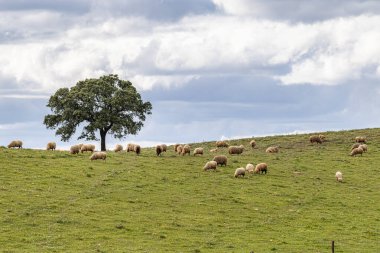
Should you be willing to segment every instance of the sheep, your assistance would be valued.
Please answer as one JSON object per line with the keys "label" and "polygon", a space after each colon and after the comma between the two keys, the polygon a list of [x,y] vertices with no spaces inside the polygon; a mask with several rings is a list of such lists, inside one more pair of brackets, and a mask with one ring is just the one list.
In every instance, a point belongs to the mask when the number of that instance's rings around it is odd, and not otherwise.
{"label": "sheep", "polygon": [[319,137],[320,138],[322,142],[324,142],[326,138],[324,135],[320,134]]}
{"label": "sheep", "polygon": [[260,163],[256,165],[255,170],[254,172],[257,173],[263,173],[267,174],[268,167],[266,163]]}
{"label": "sheep", "polygon": [[187,154],[190,155],[191,151],[190,146],[189,145],[185,145],[184,147],[183,145],[182,153],[181,153],[183,157],[186,153]]}
{"label": "sheep", "polygon": [[250,173],[253,173],[254,171],[254,167],[255,169],[254,165],[249,163],[249,164],[246,165],[246,171]]}
{"label": "sheep", "polygon": [[244,178],[245,174],[245,168],[240,167],[242,168],[238,168],[235,170],[234,177],[236,178],[240,176],[243,176]]}
{"label": "sheep", "polygon": [[355,138],[355,142],[360,143],[366,143],[366,138],[362,136],[358,136]]}
{"label": "sheep", "polygon": [[343,182],[343,176],[342,172],[338,171],[337,171],[335,175],[337,181],[339,182]]}
{"label": "sheep", "polygon": [[322,138],[321,140],[320,136],[316,135],[313,135],[309,137],[309,139],[310,143],[314,143],[315,142],[321,144],[322,144]]}
{"label": "sheep", "polygon": [[161,144],[162,152],[166,152],[167,150],[167,145],[165,144]]}
{"label": "sheep", "polygon": [[96,160],[101,159],[105,161],[107,156],[106,152],[95,152],[90,156],[90,160]]}
{"label": "sheep", "polygon": [[155,149],[157,157],[158,156],[160,156],[163,151],[162,145],[157,145]]}
{"label": "sheep", "polygon": [[214,169],[212,170],[216,170],[217,164],[217,162],[215,161],[211,161],[207,162],[203,168],[204,171]]}
{"label": "sheep", "polygon": [[47,145],[46,150],[55,150],[56,148],[56,143],[54,142],[49,142]]}
{"label": "sheep", "polygon": [[121,152],[123,150],[123,146],[119,144],[118,143],[115,147],[114,152]]}
{"label": "sheep", "polygon": [[217,141],[216,143],[216,147],[219,147],[217,148],[222,147],[229,147],[228,143],[224,141]]}
{"label": "sheep", "polygon": [[94,152],[95,148],[95,145],[89,144],[84,144],[80,149],[81,153],[89,151],[92,152],[90,153]]}
{"label": "sheep", "polygon": [[361,144],[360,143],[356,143],[352,145],[351,150],[351,151],[356,148],[358,148]]}
{"label": "sheep", "polygon": [[22,141],[18,140],[16,140],[12,141],[10,144],[9,142],[8,148],[16,148],[16,147],[20,149],[20,147],[21,149],[23,144]]}
{"label": "sheep", "polygon": [[368,150],[368,146],[366,144],[362,144],[358,146],[363,149],[363,152],[367,152]]}
{"label": "sheep", "polygon": [[78,154],[81,148],[80,147],[82,146],[78,145],[74,145],[70,147],[70,154]]}
{"label": "sheep", "polygon": [[278,153],[279,152],[279,148],[276,146],[270,146],[272,147],[268,147],[266,150],[266,153]]}
{"label": "sheep", "polygon": [[135,146],[134,144],[134,150],[133,151],[137,154],[135,155],[139,155],[141,153],[141,149],[140,145],[136,144]]}
{"label": "sheep", "polygon": [[361,147],[357,147],[359,148],[356,148],[352,150],[350,155],[353,156],[355,156],[359,154],[362,156],[363,150]]}
{"label": "sheep", "polygon": [[183,149],[183,146],[182,145],[178,145],[176,149],[176,152],[179,154],[181,154]]}
{"label": "sheep", "polygon": [[250,142],[250,146],[252,147],[253,150],[256,146],[256,141],[255,140],[251,140]]}
{"label": "sheep", "polygon": [[238,146],[230,146],[228,149],[229,154],[239,154],[243,153],[244,149],[244,146],[242,145]]}
{"label": "sheep", "polygon": [[213,148],[215,149],[211,149],[210,152],[213,153],[217,152],[218,150],[218,148]]}
{"label": "sheep", "polygon": [[217,155],[219,156],[215,156],[212,160],[217,162],[217,165],[223,166],[221,165],[227,166],[227,160],[228,160],[226,156],[222,155]]}
{"label": "sheep", "polygon": [[203,155],[203,148],[195,148],[193,153],[194,157],[196,155]]}
{"label": "sheep", "polygon": [[128,145],[127,143],[126,151],[129,152],[131,151],[134,152],[135,144],[129,143]]}
{"label": "sheep", "polygon": [[177,147],[181,145],[179,144],[175,144],[174,147],[174,152],[176,152],[177,154],[178,150],[177,152]]}

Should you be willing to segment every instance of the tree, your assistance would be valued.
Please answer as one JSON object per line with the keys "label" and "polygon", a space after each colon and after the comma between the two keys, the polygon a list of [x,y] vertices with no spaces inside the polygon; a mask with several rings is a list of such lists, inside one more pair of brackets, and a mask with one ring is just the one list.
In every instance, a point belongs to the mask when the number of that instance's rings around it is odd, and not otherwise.
{"label": "tree", "polygon": [[108,132],[116,138],[120,139],[130,134],[135,135],[141,129],[146,118],[146,114],[151,114],[152,106],[150,102],[143,102],[140,95],[131,82],[119,79],[117,75],[109,74],[96,79],[87,79],[83,81],[79,81],[76,85],[70,88],[61,88],[57,90],[55,94],[51,96],[47,105],[53,113],[45,116],[44,123],[48,129],[56,129],[56,135],[60,135],[62,141],[68,141],[76,131],[76,129],[81,123],[85,124],[81,134],[77,139],[97,140],[95,132],[99,131],[101,142],[101,150],[106,151],[106,136]]}

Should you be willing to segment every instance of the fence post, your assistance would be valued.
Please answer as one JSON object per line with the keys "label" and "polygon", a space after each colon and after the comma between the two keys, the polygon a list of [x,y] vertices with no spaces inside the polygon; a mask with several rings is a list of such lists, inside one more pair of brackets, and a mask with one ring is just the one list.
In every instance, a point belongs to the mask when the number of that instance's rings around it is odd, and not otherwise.
{"label": "fence post", "polygon": [[334,242],[333,240],[331,245],[332,249],[332,253],[336,252],[335,251],[335,250],[334,247],[335,249],[334,245],[335,247]]}

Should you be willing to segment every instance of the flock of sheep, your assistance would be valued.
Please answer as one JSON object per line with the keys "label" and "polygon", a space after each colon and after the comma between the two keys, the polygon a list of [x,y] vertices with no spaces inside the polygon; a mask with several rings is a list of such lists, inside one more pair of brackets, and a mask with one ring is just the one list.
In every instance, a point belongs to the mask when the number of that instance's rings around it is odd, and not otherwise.
{"label": "flock of sheep", "polygon": [[[107,156],[107,152],[95,152],[95,145],[89,144],[79,144],[71,146],[70,151],[71,154],[76,154],[86,152],[91,152],[90,160],[106,160]],[[258,163],[256,166],[250,163],[245,167],[240,167],[235,170],[234,177],[244,177],[246,173],[267,173],[268,169],[268,165],[265,163]],[[243,153],[244,149],[244,145],[235,146],[231,146],[225,141],[216,141],[216,148],[211,149],[210,152],[213,153],[218,152],[220,148],[228,148],[228,153],[231,155],[238,155]],[[355,144],[352,145],[350,155],[352,156],[361,155],[368,150],[365,137],[359,136],[355,138]],[[216,155],[212,161],[207,161],[203,168],[204,171],[211,170],[216,170],[217,166],[227,166],[228,158],[224,155]],[[191,149],[190,145],[174,144],[174,151],[178,154],[183,156],[187,154],[191,155]],[[324,135],[313,135],[309,137],[310,143],[322,144],[326,139]],[[141,148],[140,145],[134,144],[128,144],[126,148],[126,152],[135,152],[138,156],[141,152]],[[155,146],[156,156],[162,155],[162,153],[167,151],[167,145],[163,144]],[[23,143],[19,140],[13,140],[8,146],[8,148],[22,148]],[[279,146],[271,146],[266,149],[266,153],[279,153]],[[193,150],[193,155],[203,155],[204,151],[203,147],[198,147]],[[343,172],[337,171],[335,175],[337,182],[343,182]],[[46,150],[56,150],[56,142],[49,142],[47,145]],[[114,152],[118,152],[123,151],[123,146],[119,144],[115,147]],[[251,140],[250,143],[251,148],[256,148],[256,140]]]}

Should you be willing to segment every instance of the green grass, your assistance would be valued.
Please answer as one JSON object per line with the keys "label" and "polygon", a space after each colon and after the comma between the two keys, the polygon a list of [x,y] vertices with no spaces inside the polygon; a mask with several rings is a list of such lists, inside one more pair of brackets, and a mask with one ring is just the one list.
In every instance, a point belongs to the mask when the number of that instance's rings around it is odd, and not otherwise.
{"label": "green grass", "polygon": [[[0,149],[0,251],[5,252],[251,252],[331,252],[331,240],[335,241],[335,252],[380,252],[380,129],[366,129],[353,131],[325,132],[328,141],[320,145],[308,143],[308,135],[293,135],[256,138],[258,147],[253,150],[247,147],[250,139],[234,140],[230,144],[244,144],[247,150],[240,156],[227,155],[230,161],[227,167],[219,167],[217,171],[202,172],[203,165],[215,155],[207,151],[214,147],[214,142],[192,144],[192,149],[199,146],[204,147],[206,152],[203,157],[179,156],[174,153],[172,147],[161,157],[156,157],[153,149],[143,149],[140,157],[130,153],[117,153],[109,152],[107,161],[89,161],[89,154],[71,155],[67,152],[51,151]],[[269,167],[268,175],[249,175],[244,178],[233,178],[233,172],[238,167],[244,166],[248,163],[266,162]],[[367,137],[369,150],[361,157],[349,157],[354,136],[363,135]],[[270,145],[280,145],[280,154],[266,154],[265,149]],[[344,183],[337,183],[334,178],[337,170],[343,171]],[[217,154],[227,154],[227,150],[223,149]]]}

